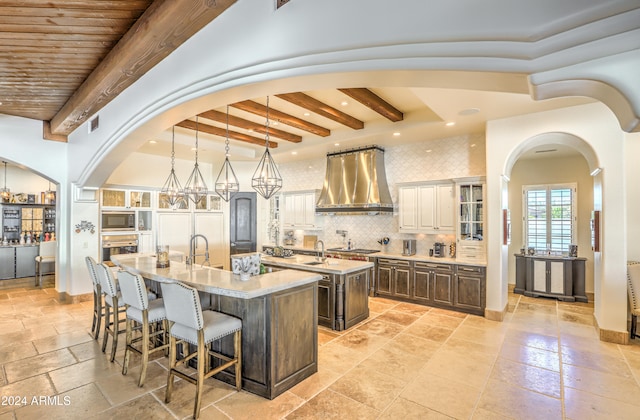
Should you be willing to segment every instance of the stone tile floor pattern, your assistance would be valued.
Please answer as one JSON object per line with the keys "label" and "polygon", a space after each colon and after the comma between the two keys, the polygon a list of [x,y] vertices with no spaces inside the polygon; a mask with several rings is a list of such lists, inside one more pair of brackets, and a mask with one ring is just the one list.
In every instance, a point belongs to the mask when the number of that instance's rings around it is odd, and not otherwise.
{"label": "stone tile floor pattern", "polygon": [[[625,419],[640,418],[640,343],[636,340],[626,347],[598,341],[592,318],[593,305],[532,298],[509,294],[509,312],[504,322],[492,322],[481,317],[378,298],[370,298],[371,318],[345,332],[337,333],[321,327],[319,334],[319,368],[317,373],[275,399],[268,400],[234,388],[214,379],[206,380],[201,415],[203,419],[423,419],[429,418],[490,419],[574,419],[597,418]],[[88,335],[93,302],[70,304],[60,303],[53,288],[36,289],[26,285],[0,290],[0,420],[47,418],[53,419],[186,418],[191,416],[195,387],[183,381],[177,382],[172,403],[165,405],[166,359],[161,356],[151,362],[144,388],[137,387],[138,359],[132,357],[129,374],[121,375],[123,349],[119,349],[115,363],[110,363],[97,342]]]}

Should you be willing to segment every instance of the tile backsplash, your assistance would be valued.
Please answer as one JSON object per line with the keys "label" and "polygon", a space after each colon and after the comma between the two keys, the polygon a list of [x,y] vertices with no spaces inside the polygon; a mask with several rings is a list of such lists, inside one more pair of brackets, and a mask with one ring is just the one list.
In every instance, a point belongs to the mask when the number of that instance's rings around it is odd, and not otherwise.
{"label": "tile backsplash", "polygon": [[[486,175],[485,156],[485,134],[474,134],[456,137],[385,147],[385,165],[387,180],[394,205],[394,215],[367,215],[315,216],[323,228],[319,231],[307,232],[300,230],[295,231],[296,246],[302,246],[304,233],[313,234],[325,242],[327,248],[343,245],[343,238],[335,230],[346,230],[348,234],[345,241],[350,238],[357,248],[379,249],[391,253],[402,253],[402,239],[417,239],[417,254],[427,255],[434,242],[443,242],[448,245],[455,240],[455,234],[443,235],[409,234],[398,232],[397,197],[396,183],[436,180]],[[283,179],[283,192],[321,189],[325,174],[326,164],[325,158],[281,164],[279,168]],[[391,239],[389,245],[383,246],[376,242],[385,236]]]}

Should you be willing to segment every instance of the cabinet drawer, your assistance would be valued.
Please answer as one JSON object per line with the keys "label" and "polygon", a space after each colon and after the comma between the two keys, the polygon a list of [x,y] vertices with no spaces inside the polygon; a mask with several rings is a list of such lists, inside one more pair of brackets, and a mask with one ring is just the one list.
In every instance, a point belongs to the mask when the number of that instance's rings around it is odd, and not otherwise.
{"label": "cabinet drawer", "polygon": [[404,267],[408,268],[411,264],[410,261],[404,260],[397,260],[383,259],[381,258],[377,260],[379,265],[393,266],[400,267]]}
{"label": "cabinet drawer", "polygon": [[430,263],[424,262],[416,262],[415,264],[415,268],[418,269],[428,269],[437,270],[443,272],[450,272],[453,270],[453,266],[449,264]]}
{"label": "cabinet drawer", "polygon": [[484,272],[484,267],[476,266],[468,266],[458,265],[457,268],[457,272],[460,273],[473,274],[482,275]]}

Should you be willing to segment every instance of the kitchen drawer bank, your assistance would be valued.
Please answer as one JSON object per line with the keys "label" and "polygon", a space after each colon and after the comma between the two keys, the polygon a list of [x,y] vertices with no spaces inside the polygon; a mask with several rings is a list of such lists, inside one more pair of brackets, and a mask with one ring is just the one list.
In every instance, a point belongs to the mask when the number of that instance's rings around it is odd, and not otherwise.
{"label": "kitchen drawer bank", "polygon": [[347,260],[337,259],[327,259],[324,263],[316,261],[314,257],[302,255],[296,255],[290,258],[281,258],[262,255],[262,263],[267,267],[272,267],[276,269],[290,268],[318,273],[322,275],[322,279],[318,282],[318,324],[339,331],[347,329],[368,318],[369,314],[368,302],[369,274],[374,266],[373,262]]}
{"label": "kitchen drawer bank", "polygon": [[447,258],[423,258],[414,256],[398,258],[387,254],[377,254],[375,295],[388,298],[483,316],[486,304],[486,267],[481,265],[457,262],[453,259]]}
{"label": "kitchen drawer bank", "polygon": [[[156,258],[142,254],[120,254],[112,257],[112,261],[122,268],[155,282],[180,281],[201,291],[201,298],[215,310],[242,319],[242,389],[270,399],[281,394],[317,371],[318,364],[317,321],[317,283],[321,278],[320,274],[291,270],[286,270],[252,277],[247,281],[241,281],[238,276],[228,271],[206,267],[192,266],[172,261],[169,268],[156,268]],[[233,354],[233,340],[231,336],[215,344],[215,350],[229,356]],[[235,383],[234,371],[230,368],[217,374],[216,378],[231,384]]]}

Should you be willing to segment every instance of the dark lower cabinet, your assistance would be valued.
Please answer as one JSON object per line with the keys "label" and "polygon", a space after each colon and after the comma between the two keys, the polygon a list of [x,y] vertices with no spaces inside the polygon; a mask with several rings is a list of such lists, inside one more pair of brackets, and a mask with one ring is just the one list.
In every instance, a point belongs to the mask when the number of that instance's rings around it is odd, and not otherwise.
{"label": "dark lower cabinet", "polygon": [[323,275],[323,279],[318,282],[318,324],[324,326],[331,328],[333,327],[335,320],[335,287],[333,277],[332,275]]}
{"label": "dark lower cabinet", "polygon": [[[368,302],[369,280],[369,270],[365,270],[358,272],[352,273],[339,277],[344,277],[344,296],[342,300],[344,303],[343,320],[344,318],[344,329],[347,329],[360,322],[368,318],[369,314]],[[341,323],[339,318],[337,324]],[[341,297],[337,293],[338,298]]]}
{"label": "dark lower cabinet", "polygon": [[455,296],[454,307],[461,310],[483,315],[486,298],[486,281],[485,268],[477,266],[464,266],[458,265],[456,268],[456,278],[454,283],[456,288],[454,295]]}
{"label": "dark lower cabinet", "polygon": [[[400,300],[464,312],[483,316],[486,303],[486,276],[484,267],[430,262],[384,259],[378,259],[376,295],[389,297]],[[405,287],[404,280],[407,275],[410,281],[408,287]]]}
{"label": "dark lower cabinet", "polygon": [[585,265],[586,259],[577,257],[567,258],[552,257],[541,255],[526,255],[516,254],[516,281],[514,292],[533,297],[550,297],[565,301],[575,301],[584,302],[588,301],[585,291]]}
{"label": "dark lower cabinet", "polygon": [[377,279],[378,283],[378,293],[382,295],[394,296],[407,298],[411,298],[411,288],[412,278],[411,273],[412,269],[411,262],[404,260],[378,259],[378,275]]}
{"label": "dark lower cabinet", "polygon": [[[324,277],[318,283],[318,311],[317,320],[318,324],[338,331],[344,330],[368,318],[369,314],[368,301],[369,296],[370,268],[346,274],[329,274],[316,271],[311,271]],[[269,267],[275,271],[283,268],[278,265],[265,263],[265,267]]]}
{"label": "dark lower cabinet", "polygon": [[453,301],[453,289],[452,285],[453,277],[453,266],[448,264],[440,264],[421,262],[415,262],[413,273],[413,289],[412,298],[423,303],[432,305],[436,304],[448,306],[452,305]]}

